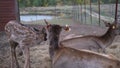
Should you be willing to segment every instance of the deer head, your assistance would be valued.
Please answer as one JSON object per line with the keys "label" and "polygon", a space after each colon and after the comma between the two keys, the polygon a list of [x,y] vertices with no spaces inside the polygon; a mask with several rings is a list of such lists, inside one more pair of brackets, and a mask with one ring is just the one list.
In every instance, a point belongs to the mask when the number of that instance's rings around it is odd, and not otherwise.
{"label": "deer head", "polygon": [[108,21],[103,21],[106,27],[109,27],[110,31],[111,29],[113,33],[114,32],[115,35],[120,35],[120,24],[118,23],[113,23],[115,22],[111,23],[107,22]]}
{"label": "deer head", "polygon": [[46,29],[44,27],[41,29],[40,30],[41,26],[40,28],[32,27],[32,29],[35,34],[36,35],[34,35],[36,39],[36,43],[39,44],[42,42],[40,41],[46,41],[47,40],[47,36]]}
{"label": "deer head", "polygon": [[52,27],[58,29],[57,31],[61,31],[62,27],[65,31],[70,31],[71,30],[68,25],[64,26],[62,26],[54,24],[52,25],[45,20],[44,20],[47,26],[48,31],[49,30],[52,29],[51,26],[54,26]]}
{"label": "deer head", "polygon": [[48,32],[50,35],[55,37],[55,35],[58,39],[59,37],[59,35],[62,29],[64,29],[66,31],[70,31],[70,29],[68,25],[64,26],[62,26],[55,24],[51,24],[49,23],[45,20],[44,20],[47,26],[45,27]]}

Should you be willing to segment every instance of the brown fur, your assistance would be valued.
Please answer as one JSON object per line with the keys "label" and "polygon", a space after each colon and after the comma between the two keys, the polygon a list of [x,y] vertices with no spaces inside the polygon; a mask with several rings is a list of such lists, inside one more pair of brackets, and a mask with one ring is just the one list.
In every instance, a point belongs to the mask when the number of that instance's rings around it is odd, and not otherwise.
{"label": "brown fur", "polygon": [[[63,44],[62,45],[58,43],[62,43],[60,42],[59,41],[59,37],[61,30],[61,26],[59,25],[54,25],[50,24],[49,26],[48,24],[46,25],[50,27],[48,28],[47,28],[49,35],[49,39],[50,43],[49,45],[53,48],[49,49],[53,52],[49,54],[51,55],[49,56],[52,56],[52,68],[119,68],[120,66],[120,61],[110,56],[103,54],[101,54],[94,52],[86,50],[82,49],[84,50],[81,49],[77,50],[79,49],[72,48],[74,44],[76,44],[75,40],[74,42],[72,42],[68,40],[67,41],[71,43],[67,44]],[[73,45],[71,46],[71,49],[70,47],[66,47],[69,45]],[[54,31],[54,30],[57,26],[57,30]],[[83,41],[83,42],[87,40],[88,39],[84,40]],[[65,40],[61,42],[63,43],[64,41],[66,42]],[[57,39],[57,40],[54,39],[58,38]],[[57,48],[54,47],[58,46],[57,47]],[[78,40],[77,42],[79,42]],[[88,45],[87,43],[86,45]],[[59,47],[60,45],[61,47]]]}
{"label": "brown fur", "polygon": [[115,37],[115,36],[120,34],[120,26],[119,26],[114,29],[113,30],[113,26],[115,26],[115,24],[109,24],[108,28],[109,26],[109,28],[105,34],[101,36],[94,36],[90,35],[89,37],[89,35],[87,36],[77,37],[65,40],[61,41],[61,45],[65,45],[63,46],[74,48],[78,50],[81,49],[86,49],[98,52],[100,52],[101,49],[103,53],[104,51],[105,53],[105,48],[109,46],[113,41]]}
{"label": "brown fur", "polygon": [[[28,26],[20,23],[16,21],[12,20],[13,21],[8,22],[5,27],[5,30],[8,36],[8,40],[10,44],[11,48],[11,68],[19,68],[18,59],[17,61],[16,53],[15,48],[16,50],[16,46],[19,46],[21,49],[23,53],[25,59],[25,63],[24,68],[30,68],[30,58],[29,54],[30,56],[29,51],[29,47],[32,46],[37,45],[35,44],[40,44],[41,42],[46,40],[46,33],[45,29],[41,27],[42,28],[38,29],[31,27]],[[14,66],[14,62],[13,62],[15,59],[16,67]]]}
{"label": "brown fur", "polygon": [[82,49],[84,50],[80,49],[82,50],[77,50],[72,48],[66,47],[62,47],[64,48],[60,48],[59,50],[56,50],[55,55],[53,60],[55,61],[51,64],[53,64],[53,68],[119,68],[120,66],[120,61],[116,59],[109,56],[110,55],[101,54],[86,50]]}

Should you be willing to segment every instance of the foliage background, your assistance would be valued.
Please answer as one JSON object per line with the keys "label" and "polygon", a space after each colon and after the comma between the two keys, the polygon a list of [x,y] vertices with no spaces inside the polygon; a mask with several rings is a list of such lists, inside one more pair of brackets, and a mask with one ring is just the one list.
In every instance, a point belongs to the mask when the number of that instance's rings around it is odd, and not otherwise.
{"label": "foliage background", "polygon": [[[19,7],[40,7],[38,6],[45,7],[50,6],[63,5],[72,5],[74,3],[80,4],[84,4],[85,1],[87,5],[88,4],[90,3],[90,0],[18,0],[19,4]],[[115,0],[100,0],[101,4],[109,4],[114,3],[117,1]],[[91,0],[92,4],[97,4],[98,2],[98,0]],[[119,2],[120,4],[120,0],[119,0]]]}

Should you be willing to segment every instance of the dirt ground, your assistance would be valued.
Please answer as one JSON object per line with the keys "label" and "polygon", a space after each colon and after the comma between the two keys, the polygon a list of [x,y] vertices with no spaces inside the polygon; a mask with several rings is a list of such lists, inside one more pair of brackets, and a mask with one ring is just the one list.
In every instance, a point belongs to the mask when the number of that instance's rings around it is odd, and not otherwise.
{"label": "dirt ground", "polygon": [[[33,46],[35,47],[30,47],[30,58],[31,68],[51,68],[51,64],[48,50],[48,46],[47,42],[43,42],[43,43],[40,44],[42,45]],[[79,25],[81,26],[72,25],[74,26],[71,26],[71,31],[69,32],[62,31],[61,33],[60,40],[64,39],[66,36],[71,35],[81,35],[79,34],[84,35],[102,35],[106,32],[107,28],[101,28],[96,26],[92,27],[94,26]],[[0,68],[10,68],[10,47],[8,43],[7,38],[4,32],[0,32]],[[120,58],[120,42],[119,44],[120,40],[120,38],[118,35],[115,40],[112,47],[106,49],[109,54],[111,54],[112,51],[112,54],[116,55],[116,52],[117,53],[117,57]],[[20,68],[23,68],[24,64],[24,60],[23,56],[20,56],[19,54],[20,50],[21,49],[17,48],[17,55],[19,62],[20,66],[22,67]],[[115,44],[115,47],[114,44],[115,43],[117,42],[117,44]],[[114,51],[115,53],[113,53],[113,49]],[[115,48],[117,48],[117,51],[116,50]]]}

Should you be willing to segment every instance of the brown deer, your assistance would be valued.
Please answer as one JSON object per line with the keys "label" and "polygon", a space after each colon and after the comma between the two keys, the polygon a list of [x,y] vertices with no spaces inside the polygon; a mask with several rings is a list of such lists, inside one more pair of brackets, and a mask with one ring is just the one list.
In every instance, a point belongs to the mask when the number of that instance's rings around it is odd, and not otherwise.
{"label": "brown deer", "polygon": [[18,60],[17,59],[16,54],[16,50],[15,50],[18,45],[21,49],[23,53],[25,59],[25,63],[24,68],[30,68],[30,62],[29,47],[31,46],[35,46],[33,45],[39,44],[43,41],[47,40],[46,37],[47,35],[44,27],[43,29],[42,27],[39,29],[38,29],[31,27],[28,26],[18,22],[14,20],[10,21],[6,24],[5,29],[5,31],[8,36],[8,40],[10,44],[11,48],[11,68],[14,68],[14,63],[13,61],[15,60],[16,66],[15,68],[19,68]]}
{"label": "brown deer", "polygon": [[48,38],[49,42],[49,45],[50,43],[49,50],[50,55],[51,59],[54,53],[55,49],[58,49],[60,47],[56,45],[60,44],[59,43],[59,38],[60,32],[62,29],[62,28],[67,31],[69,30],[68,26],[66,27],[67,26],[62,26],[54,24],[50,25],[52,24],[49,24],[45,19],[45,22],[47,25],[46,29],[48,32],[47,31],[48,35],[49,40]]}
{"label": "brown deer", "polygon": [[[120,66],[120,61],[115,58],[109,56],[104,54],[101,54],[90,51],[80,49],[78,50],[73,48],[67,47],[65,47],[65,45],[60,46],[62,45],[58,44],[60,43],[59,41],[59,37],[60,33],[62,30],[62,28],[66,30],[70,30],[69,29],[68,27],[64,27],[59,25],[53,24],[49,24],[45,19],[46,25],[47,23],[47,28],[46,28],[49,34],[48,33],[48,37],[50,44],[49,43],[50,48],[48,49],[50,49],[49,53],[50,51],[50,56],[52,59],[52,67],[55,68],[119,68]],[[66,44],[66,45],[70,45],[71,44]],[[73,42],[72,42],[72,43],[76,44]]]}
{"label": "brown deer", "polygon": [[97,53],[90,51],[85,50],[83,49],[77,50],[73,48],[67,47],[64,47],[57,49],[54,54],[52,65],[53,68],[120,68],[120,61],[117,59],[108,55]]}
{"label": "brown deer", "polygon": [[89,35],[85,36],[75,37],[61,41],[61,45],[66,45],[64,46],[74,48],[79,50],[80,49],[87,49],[92,50],[98,52],[102,50],[102,52],[105,52],[105,48],[109,46],[113,41],[116,35],[120,35],[120,25],[118,24],[113,24],[115,23],[112,24],[105,22],[105,24],[108,28],[109,27],[107,31],[104,35],[100,36],[95,36]]}

